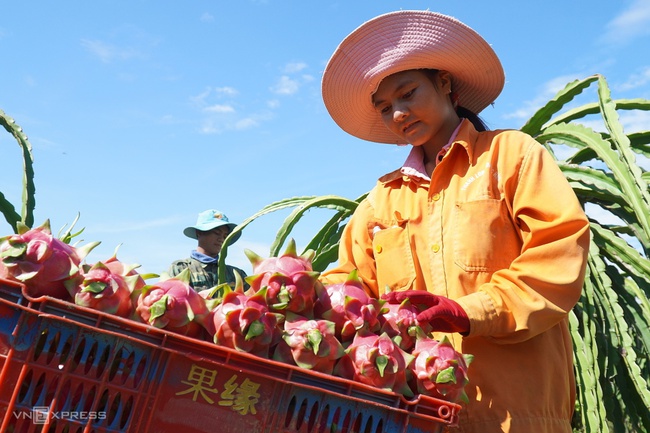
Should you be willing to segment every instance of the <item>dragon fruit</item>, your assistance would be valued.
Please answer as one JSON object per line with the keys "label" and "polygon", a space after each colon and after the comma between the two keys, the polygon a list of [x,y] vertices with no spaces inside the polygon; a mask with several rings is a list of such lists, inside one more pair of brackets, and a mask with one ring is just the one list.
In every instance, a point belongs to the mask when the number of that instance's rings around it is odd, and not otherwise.
{"label": "dragon fruit", "polygon": [[415,358],[411,366],[416,384],[417,392],[446,400],[454,403],[459,401],[468,402],[468,398],[464,388],[469,381],[467,371],[474,356],[467,354],[462,354],[456,351],[446,335],[439,341],[419,333],[412,353]]}
{"label": "dragon fruit", "polygon": [[67,300],[71,300],[71,295],[66,288],[66,281],[81,281],[82,277],[79,269],[81,262],[92,249],[97,246],[99,242],[90,243],[83,247],[74,247],[53,236],[51,232],[50,223],[47,219],[41,226],[31,229],[23,224],[18,223],[18,233],[13,235],[0,238],[0,259],[6,269],[5,273],[8,279],[20,282],[25,285],[26,294],[32,297],[37,297],[45,295]]}
{"label": "dragon fruit", "polygon": [[253,274],[245,279],[250,285],[252,290],[256,292],[266,287],[267,304],[274,312],[291,312],[311,317],[314,300],[316,296],[315,285],[320,273],[313,271],[311,261],[315,254],[314,250],[309,250],[301,255],[297,255],[295,241],[291,238],[284,253],[277,257],[262,258],[251,250],[246,249],[245,253],[253,266]]}
{"label": "dragon fruit", "polygon": [[287,313],[284,324],[283,341],[279,342],[275,349],[274,359],[280,361],[296,365],[300,367],[324,373],[331,374],[338,359],[344,355],[345,351],[342,345],[335,335],[335,327],[333,322],[322,320],[316,320],[293,314]]}
{"label": "dragon fruit", "polygon": [[136,293],[142,289],[146,284],[146,280],[150,278],[156,278],[160,276],[152,273],[142,274],[135,270],[141,265],[137,264],[127,264],[118,259],[117,256],[118,246],[115,250],[114,254],[109,258],[101,262],[114,274],[120,275],[125,278],[130,286],[131,291]]}
{"label": "dragon fruit", "polygon": [[144,286],[137,299],[136,312],[138,317],[147,324],[195,338],[203,338],[206,331],[206,321],[209,317],[210,312],[204,298],[199,295],[189,284],[190,270],[186,269],[174,277],[163,279],[157,283]]}
{"label": "dragon fruit", "polygon": [[385,302],[369,296],[363,288],[360,280],[357,275],[357,271],[353,270],[348,276],[347,280],[341,283],[327,284],[323,286],[317,285],[317,298],[314,304],[314,316],[335,322],[337,337],[343,342],[347,342],[353,339],[356,333],[364,329],[373,332],[378,332],[380,327],[379,315]]}
{"label": "dragon fruit", "polygon": [[284,315],[270,311],[266,302],[266,287],[255,293],[246,294],[243,290],[243,282],[237,273],[235,290],[228,287],[224,288],[223,296],[216,307],[211,311],[208,330],[212,336],[215,344],[260,356],[269,359],[271,348],[278,343],[281,330],[280,325],[284,319]]}
{"label": "dragon fruit", "polygon": [[130,285],[124,276],[115,273],[102,262],[97,262],[86,271],[82,270],[83,279],[81,283],[73,286],[70,281],[66,282],[66,286],[73,295],[75,304],[124,317],[130,317],[133,313],[134,307],[131,298],[132,290],[135,280]]}
{"label": "dragon fruit", "polygon": [[9,278],[9,274],[8,270],[4,264],[0,261],[0,279],[7,279]]}
{"label": "dragon fruit", "polygon": [[421,330],[425,333],[430,333],[432,330],[431,326],[427,323],[420,324],[416,318],[419,313],[418,307],[412,304],[409,299],[405,299],[401,304],[397,304],[387,303],[383,305],[379,319],[381,324],[380,333],[386,333],[404,350],[410,353],[414,347],[418,332]]}
{"label": "dragon fruit", "polygon": [[414,357],[403,350],[385,333],[378,335],[365,330],[357,333],[351,343],[346,350],[346,356],[342,357],[335,367],[333,374],[379,388],[399,393],[409,397],[414,395],[408,383],[410,378],[408,367]]}

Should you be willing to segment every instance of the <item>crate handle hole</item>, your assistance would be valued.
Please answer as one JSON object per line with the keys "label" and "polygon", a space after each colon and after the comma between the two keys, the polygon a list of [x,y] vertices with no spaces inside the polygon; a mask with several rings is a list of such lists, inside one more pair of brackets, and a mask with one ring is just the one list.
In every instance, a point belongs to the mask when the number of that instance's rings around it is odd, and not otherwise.
{"label": "crate handle hole", "polygon": [[316,423],[318,418],[319,406],[318,402],[315,402],[313,406],[312,407],[308,421],[308,432],[312,432]]}
{"label": "crate handle hole", "polygon": [[329,405],[326,405],[321,413],[321,414],[319,418],[318,429],[317,433],[326,433],[326,429],[329,427],[328,422],[330,407]]}
{"label": "crate handle hole", "polygon": [[109,360],[111,351],[113,349],[109,346],[105,346],[103,351],[101,355],[98,359],[97,367],[96,372],[96,378],[100,378],[105,370]]}
{"label": "crate handle hole", "polygon": [[285,420],[284,427],[287,428],[290,426],[293,416],[295,409],[296,403],[296,399],[294,395],[290,401],[288,405],[285,417]]}

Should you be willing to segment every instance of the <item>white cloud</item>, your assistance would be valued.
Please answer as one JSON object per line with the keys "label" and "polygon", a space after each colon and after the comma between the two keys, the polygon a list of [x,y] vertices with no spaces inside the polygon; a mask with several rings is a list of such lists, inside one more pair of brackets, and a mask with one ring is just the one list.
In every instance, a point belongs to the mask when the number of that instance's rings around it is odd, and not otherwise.
{"label": "white cloud", "polygon": [[208,106],[203,109],[204,112],[213,113],[234,113],[235,109],[231,106],[230,105],[214,104],[215,105]]}
{"label": "white cloud", "polygon": [[214,16],[211,14],[207,12],[206,12],[202,14],[200,18],[200,21],[205,22],[213,22],[214,20]]}
{"label": "white cloud", "polygon": [[213,90],[209,87],[199,94],[195,96],[190,96],[190,101],[196,105],[202,106],[206,104],[205,100],[209,97],[212,91]]}
{"label": "white cloud", "polygon": [[234,96],[238,94],[239,93],[235,88],[227,86],[223,86],[225,87],[218,87],[214,89],[217,94],[230,96]]}
{"label": "white cloud", "polygon": [[253,128],[258,126],[259,122],[252,118],[247,118],[239,120],[234,124],[234,129],[239,130],[245,130]]}
{"label": "white cloud", "polygon": [[607,25],[605,34],[603,38],[605,42],[614,43],[625,43],[638,37],[650,34],[650,1],[646,0],[634,0],[627,9],[617,16],[612,19]]}
{"label": "white cloud", "polygon": [[[201,116],[199,120],[200,124],[199,128],[199,132],[203,134],[220,134],[227,131],[242,131],[256,128],[273,117],[271,112],[246,113],[244,108],[243,113],[241,107],[235,108],[235,105],[228,103],[213,103],[211,100],[237,96],[240,93],[233,87],[224,86],[222,87],[209,87],[197,95],[190,98],[192,102],[200,112]],[[274,103],[266,103],[271,109]]]}
{"label": "white cloud", "polygon": [[272,92],[277,94],[290,95],[295,94],[298,90],[300,86],[298,82],[285,75],[278,80],[278,81],[271,89]]}
{"label": "white cloud", "polygon": [[623,126],[626,133],[645,131],[649,129],[650,121],[650,112],[637,110],[630,111],[619,111],[620,120]]}
{"label": "white cloud", "polygon": [[644,86],[650,82],[650,67],[646,67],[645,69],[638,73],[632,74],[623,84],[616,86],[616,90],[623,91],[632,90]]}
{"label": "white cloud", "polygon": [[530,117],[539,109],[544,105],[569,83],[579,78],[579,74],[574,74],[570,75],[559,76],[550,80],[543,84],[539,92],[532,100],[524,101],[523,106],[512,112],[504,115],[504,118],[509,119],[526,119]]}
{"label": "white cloud", "polygon": [[104,63],[109,63],[115,60],[124,60],[138,56],[137,50],[120,48],[102,41],[97,40],[81,39],[81,45],[92,54],[100,59]]}
{"label": "white cloud", "polygon": [[285,65],[284,70],[285,73],[290,74],[299,72],[307,68],[307,64],[303,62],[292,62]]}
{"label": "white cloud", "polygon": [[208,105],[208,100],[215,94],[217,99],[226,96],[232,97],[235,96],[239,93],[235,88],[227,86],[222,87],[215,87],[217,88],[208,87],[198,95],[190,97],[190,101],[194,104],[202,108]]}

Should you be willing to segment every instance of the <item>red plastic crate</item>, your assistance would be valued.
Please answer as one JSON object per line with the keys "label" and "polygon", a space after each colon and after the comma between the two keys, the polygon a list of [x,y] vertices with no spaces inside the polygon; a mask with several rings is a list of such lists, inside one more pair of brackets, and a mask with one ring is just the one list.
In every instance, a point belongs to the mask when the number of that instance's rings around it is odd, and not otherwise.
{"label": "red plastic crate", "polygon": [[410,401],[398,394],[378,389],[352,381],[265,359],[159,329],[48,297],[31,299],[24,295],[21,285],[0,279],[0,433],[156,432],[283,433],[378,433],[382,432],[435,433],[458,422],[459,405],[422,395]]}

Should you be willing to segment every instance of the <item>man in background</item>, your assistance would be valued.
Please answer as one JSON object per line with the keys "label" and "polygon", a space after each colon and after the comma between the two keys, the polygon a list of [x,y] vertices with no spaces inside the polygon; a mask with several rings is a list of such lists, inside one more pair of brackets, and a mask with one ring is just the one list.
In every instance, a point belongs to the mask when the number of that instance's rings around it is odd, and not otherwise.
{"label": "man in background", "polygon": [[[215,209],[210,209],[199,213],[196,224],[185,228],[183,232],[187,237],[198,240],[197,249],[192,250],[189,258],[174,261],[167,272],[173,277],[181,273],[184,269],[189,268],[191,276],[190,285],[197,291],[212,288],[218,284],[218,268],[219,254],[225,239],[237,225],[229,221],[225,214]],[[235,288],[235,270],[244,279],[247,275],[242,269],[226,264],[226,281],[231,287]],[[239,237],[239,232],[232,242],[234,243]],[[244,283],[245,288],[248,288],[248,284]]]}

